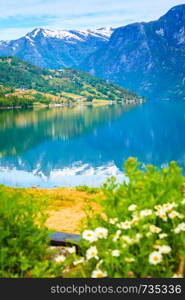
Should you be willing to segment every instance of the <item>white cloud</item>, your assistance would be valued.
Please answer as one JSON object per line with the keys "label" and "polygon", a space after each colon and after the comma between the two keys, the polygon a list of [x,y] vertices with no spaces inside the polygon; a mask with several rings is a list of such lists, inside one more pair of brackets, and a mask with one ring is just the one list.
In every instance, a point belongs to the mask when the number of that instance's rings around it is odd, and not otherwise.
{"label": "white cloud", "polygon": [[[1,24],[3,19],[9,18],[9,23],[10,21],[12,29],[2,28],[0,32],[0,39],[6,39],[19,37],[35,27],[34,25],[29,27],[24,24],[26,18],[29,17],[45,19],[46,23],[45,27],[56,29],[65,28],[67,29],[72,28],[95,28],[105,26],[119,26],[138,21],[147,21],[157,19],[173,6],[184,3],[184,1],[172,0],[113,0],[54,0],[26,0],[22,1],[12,0],[1,0],[1,8],[0,12]],[[19,17],[19,24],[22,19],[22,28],[19,29],[14,19]],[[43,27],[42,24],[36,27]]]}

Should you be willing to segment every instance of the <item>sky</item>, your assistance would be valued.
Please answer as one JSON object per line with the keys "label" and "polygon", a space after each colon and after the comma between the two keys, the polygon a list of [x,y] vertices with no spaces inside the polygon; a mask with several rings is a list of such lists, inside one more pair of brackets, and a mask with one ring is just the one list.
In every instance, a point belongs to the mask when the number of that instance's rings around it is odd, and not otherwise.
{"label": "sky", "polygon": [[129,24],[135,22],[156,20],[174,6],[181,4],[185,4],[185,1],[173,0],[0,0],[0,40],[5,40],[16,39],[22,36],[36,28],[63,29],[85,29],[89,28],[93,29],[110,26],[117,27]]}

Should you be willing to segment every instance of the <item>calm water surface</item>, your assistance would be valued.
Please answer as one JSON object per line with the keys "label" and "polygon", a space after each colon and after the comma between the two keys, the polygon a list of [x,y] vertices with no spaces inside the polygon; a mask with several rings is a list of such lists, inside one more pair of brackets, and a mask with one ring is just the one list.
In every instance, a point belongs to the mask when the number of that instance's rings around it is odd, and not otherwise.
{"label": "calm water surface", "polygon": [[101,106],[97,107],[87,106],[36,109],[32,110],[0,111],[0,183],[13,186],[29,186],[38,185],[42,187],[71,186],[85,184],[93,186],[97,186],[105,181],[106,177],[113,175],[123,178],[123,161],[130,156],[135,156],[144,164],[151,163],[163,168],[171,160],[177,160],[179,164],[185,171],[185,101],[154,101],[135,107],[120,105]]}

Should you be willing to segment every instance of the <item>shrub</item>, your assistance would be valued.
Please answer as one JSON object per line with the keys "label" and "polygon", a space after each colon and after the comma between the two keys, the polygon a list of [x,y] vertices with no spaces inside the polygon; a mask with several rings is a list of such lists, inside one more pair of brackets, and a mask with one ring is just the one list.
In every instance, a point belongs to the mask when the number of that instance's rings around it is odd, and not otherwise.
{"label": "shrub", "polygon": [[82,191],[86,192],[90,194],[95,194],[99,192],[99,188],[91,187],[89,187],[85,185],[80,185],[82,186],[77,186],[76,189],[78,191]]}
{"label": "shrub", "polygon": [[185,202],[182,189],[184,178],[175,162],[170,162],[169,167],[161,170],[149,165],[144,168],[134,158],[130,158],[125,164],[125,171],[128,181],[117,185],[114,178],[109,179],[102,187],[106,200],[98,199],[104,209],[103,215],[97,215],[93,218],[89,217],[85,228],[82,233],[81,252],[81,256],[74,253],[68,257],[66,263],[70,265],[73,271],[68,275],[72,277],[109,277],[114,278],[119,277],[123,278],[132,277],[142,278],[149,277],[154,277],[159,278],[184,276],[185,242],[185,235],[184,208]]}
{"label": "shrub", "polygon": [[48,251],[49,242],[48,237],[49,232],[45,225],[46,216],[43,212],[46,206],[46,201],[44,200],[40,201],[35,199],[27,194],[23,194],[20,190],[9,192],[4,186],[0,186],[0,277],[4,277],[8,278],[15,277],[55,277],[61,273],[61,266],[50,260],[50,254]]}

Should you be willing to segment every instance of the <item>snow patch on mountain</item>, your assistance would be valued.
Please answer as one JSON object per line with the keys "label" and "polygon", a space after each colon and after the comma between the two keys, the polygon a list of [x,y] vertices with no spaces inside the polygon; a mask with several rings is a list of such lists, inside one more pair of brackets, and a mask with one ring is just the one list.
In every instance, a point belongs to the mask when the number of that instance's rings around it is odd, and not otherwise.
{"label": "snow patch on mountain", "polygon": [[157,34],[163,37],[165,35],[164,30],[163,28],[158,29],[160,30],[156,30],[156,34]]}
{"label": "snow patch on mountain", "polygon": [[51,38],[60,39],[64,40],[69,41],[75,40],[83,42],[85,40],[90,37],[100,38],[101,39],[108,40],[113,32],[113,29],[109,27],[110,28],[102,28],[94,30],[89,29],[85,30],[54,30],[38,28],[27,34],[26,37],[34,39],[40,36],[47,38]]}

